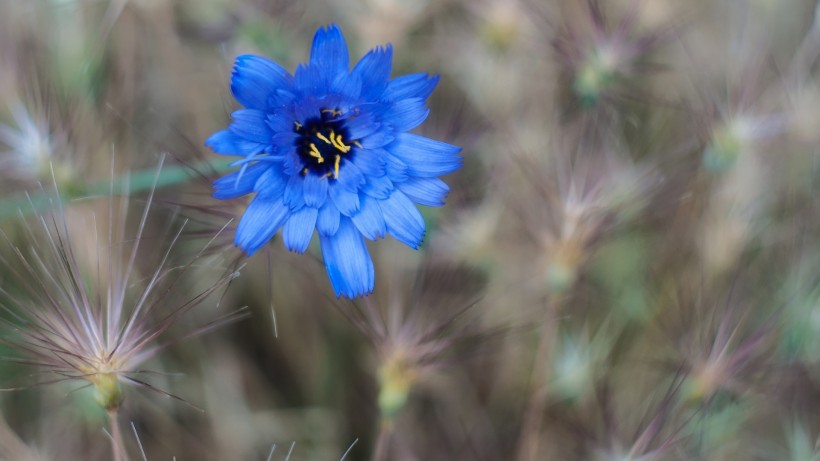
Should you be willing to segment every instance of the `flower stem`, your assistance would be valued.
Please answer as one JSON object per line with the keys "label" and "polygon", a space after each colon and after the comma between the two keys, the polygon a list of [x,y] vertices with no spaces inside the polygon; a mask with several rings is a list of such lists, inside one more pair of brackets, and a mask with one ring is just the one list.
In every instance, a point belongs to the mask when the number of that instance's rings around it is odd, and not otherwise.
{"label": "flower stem", "polygon": [[530,461],[544,458],[539,456],[539,446],[541,429],[547,397],[547,384],[549,380],[549,360],[553,342],[557,331],[556,314],[559,307],[559,299],[551,295],[547,302],[545,319],[541,327],[537,349],[531,369],[529,398],[526,407],[519,438],[517,461]]}
{"label": "flower stem", "polygon": [[108,410],[109,421],[111,430],[110,430],[113,459],[115,461],[128,461],[128,457],[126,453],[122,436],[117,417],[118,413],[117,409]]}
{"label": "flower stem", "polygon": [[389,441],[392,431],[392,421],[382,418],[379,423],[379,430],[371,459],[374,461],[384,461],[388,459],[389,449]]}
{"label": "flower stem", "polygon": [[55,198],[64,203],[74,199],[108,194],[111,189],[118,193],[124,191],[130,194],[150,189],[156,180],[156,188],[185,183],[196,177],[196,171],[207,171],[211,169],[218,174],[233,168],[226,162],[203,162],[192,166],[176,165],[164,167],[158,176],[155,168],[130,172],[112,180],[106,180],[88,184],[58,184],[58,198],[53,192],[27,193],[21,193],[0,201],[0,220],[16,217],[20,213],[36,213],[54,206]]}

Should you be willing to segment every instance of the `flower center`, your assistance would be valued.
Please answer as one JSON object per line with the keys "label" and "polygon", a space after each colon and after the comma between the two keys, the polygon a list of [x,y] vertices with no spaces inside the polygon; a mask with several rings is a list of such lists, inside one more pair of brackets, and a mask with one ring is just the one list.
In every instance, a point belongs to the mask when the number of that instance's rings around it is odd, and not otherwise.
{"label": "flower center", "polygon": [[334,179],[338,179],[341,160],[345,156],[351,155],[351,150],[356,141],[350,142],[347,130],[344,126],[344,120],[337,118],[342,114],[336,109],[321,109],[319,117],[310,118],[303,123],[295,122],[294,131],[301,135],[296,141],[297,151],[305,165],[302,171],[303,176],[310,173]]}

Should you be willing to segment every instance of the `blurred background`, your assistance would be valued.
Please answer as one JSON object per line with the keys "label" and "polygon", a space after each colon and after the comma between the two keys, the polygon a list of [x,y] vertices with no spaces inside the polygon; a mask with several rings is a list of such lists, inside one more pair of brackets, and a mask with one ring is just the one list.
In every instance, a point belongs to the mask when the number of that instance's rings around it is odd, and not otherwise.
{"label": "blurred background", "polygon": [[[106,281],[96,262],[107,254],[94,236],[122,224],[132,245],[149,192],[158,180],[132,283],[149,278],[182,223],[186,227],[171,251],[172,264],[185,264],[204,248],[210,259],[187,270],[169,297],[190,299],[217,283],[221,272],[240,271],[239,278],[212,294],[164,334],[165,349],[146,364],[146,381],[181,400],[145,388],[127,387],[119,418],[129,459],[265,460],[765,460],[820,461],[820,180],[820,88],[816,70],[820,32],[814,0],[441,0],[309,0],[0,0],[0,226],[5,234],[0,282],[6,292],[15,292],[13,247],[38,248],[44,237],[21,224],[49,211],[45,198],[56,184],[83,278],[92,286]],[[369,244],[377,272],[375,293],[353,302],[334,298],[315,238],[306,256],[287,252],[278,238],[250,259],[231,246],[234,226],[248,198],[222,202],[210,198],[210,182],[231,168],[202,144],[210,134],[225,127],[237,105],[228,90],[233,58],[246,52],[267,56],[292,71],[308,58],[314,30],[333,21],[342,27],[354,62],[377,44],[394,44],[393,76],[419,72],[439,73],[442,79],[429,101],[432,115],[416,132],[463,147],[464,167],[444,179],[452,188],[445,207],[422,209],[429,230],[418,252],[389,239]],[[33,386],[35,369],[7,360],[0,363],[0,387],[21,389],[0,394],[0,459],[112,460],[107,418],[81,380]],[[4,340],[18,335],[15,311],[33,306],[3,298]],[[132,196],[128,216],[111,217],[107,197],[112,189]],[[208,322],[246,305],[249,317],[197,334]],[[20,357],[20,351],[2,344],[0,357]]]}

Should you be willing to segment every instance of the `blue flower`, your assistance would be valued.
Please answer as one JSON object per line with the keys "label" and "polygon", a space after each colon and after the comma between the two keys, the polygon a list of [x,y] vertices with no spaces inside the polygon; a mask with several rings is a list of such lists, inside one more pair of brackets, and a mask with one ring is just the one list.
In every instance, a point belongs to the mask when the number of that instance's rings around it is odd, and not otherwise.
{"label": "blue flower", "polygon": [[427,118],[426,100],[438,82],[438,76],[414,74],[391,79],[392,46],[373,48],[351,70],[346,43],[339,28],[332,24],[315,32],[309,63],[299,65],[293,75],[279,65],[262,57],[247,54],[237,57],[230,87],[234,96],[245,108],[233,113],[230,127],[211,136],[205,144],[218,153],[244,157],[233,163],[242,168],[214,182],[214,198],[227,199],[255,193],[238,226],[234,243],[250,255],[266,244],[281,228],[284,245],[293,252],[304,253],[316,229],[319,235],[325,266],[337,296],[352,298],[373,292],[374,268],[364,238],[375,240],[389,234],[411,247],[419,248],[425,232],[425,223],[415,204],[440,207],[450,188],[437,177],[455,171],[461,166],[460,147],[409,133]]}

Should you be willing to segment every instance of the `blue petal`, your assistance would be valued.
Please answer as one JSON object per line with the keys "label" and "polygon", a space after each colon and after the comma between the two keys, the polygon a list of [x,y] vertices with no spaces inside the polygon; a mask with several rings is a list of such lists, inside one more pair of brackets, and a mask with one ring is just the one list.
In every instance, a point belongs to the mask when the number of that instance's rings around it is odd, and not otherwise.
{"label": "blue petal", "polygon": [[396,136],[396,141],[390,145],[386,149],[408,166],[407,171],[411,176],[428,177],[433,177],[449,173],[458,169],[462,163],[462,158],[456,155],[461,151],[459,147],[418,135],[407,133],[402,133]]}
{"label": "blue petal", "polygon": [[332,236],[326,236],[320,233],[320,238],[325,266],[329,277],[337,297],[342,296],[353,298],[371,293],[373,289],[375,276],[373,264],[367,249],[364,239],[349,219],[343,218],[340,223],[338,231]]}
{"label": "blue petal", "polygon": [[329,82],[323,81],[320,68],[313,66],[308,66],[301,64],[297,66],[294,79],[294,85],[297,91],[301,92],[305,96],[309,95],[322,96],[329,90]]}
{"label": "blue petal", "polygon": [[388,177],[394,182],[402,182],[408,180],[408,168],[407,164],[393,154],[388,153],[385,157],[386,171]]}
{"label": "blue petal", "polygon": [[244,139],[258,143],[265,144],[270,144],[273,134],[267,120],[268,114],[259,110],[247,109],[242,110],[238,110],[232,113],[233,122],[230,126],[231,131]]}
{"label": "blue petal", "polygon": [[318,212],[317,208],[306,207],[301,210],[292,214],[284,226],[283,231],[283,240],[287,249],[301,254],[305,252],[309,244],[314,231],[317,220]]}
{"label": "blue petal", "polygon": [[356,65],[350,75],[357,76],[361,79],[363,87],[363,92],[362,97],[367,100],[374,100],[381,96],[387,86],[392,64],[392,46],[389,44],[384,47],[377,47],[369,51]]}
{"label": "blue petal", "polygon": [[449,192],[449,187],[444,182],[437,178],[410,178],[408,181],[397,184],[396,187],[400,190],[411,200],[416,203],[427,206],[440,206],[444,204],[444,200]]}
{"label": "blue petal", "polygon": [[270,164],[260,164],[244,165],[240,170],[233,172],[214,181],[213,186],[213,197],[222,200],[235,198],[252,192],[257,181],[264,172],[270,168]]}
{"label": "blue petal", "polygon": [[373,240],[384,237],[386,233],[386,227],[385,220],[378,202],[376,199],[365,196],[361,198],[361,206],[359,212],[352,216],[351,219],[358,230],[368,239]]}
{"label": "blue petal", "polygon": [[386,89],[380,99],[388,101],[396,101],[408,98],[416,98],[427,99],[436,86],[439,80],[439,76],[435,75],[431,77],[429,74],[412,74],[395,78],[389,82]]}
{"label": "blue petal", "polygon": [[351,116],[345,120],[345,126],[351,139],[361,139],[374,133],[381,128],[381,124],[377,121],[381,115],[375,111],[361,110],[361,106],[358,106],[359,112]]}
{"label": "blue petal", "polygon": [[378,199],[384,199],[388,198],[394,189],[393,181],[387,176],[383,176],[379,177],[368,177],[366,184],[362,187],[361,192],[371,197]]}
{"label": "blue petal", "polygon": [[288,71],[274,62],[260,56],[248,55],[241,55],[236,58],[231,83],[231,89],[235,98],[246,108],[264,110],[270,109],[269,100],[279,90],[289,90],[292,85],[292,78]]}
{"label": "blue petal", "polygon": [[270,200],[273,200],[281,197],[287,184],[287,179],[276,166],[272,166],[268,165],[269,167],[259,178],[256,182],[253,189],[258,194],[256,195]]}
{"label": "blue petal", "polygon": [[279,136],[290,135],[291,139],[293,139],[293,135],[297,135],[294,131],[295,126],[295,122],[292,117],[278,112],[274,113],[267,113],[266,122],[269,128],[274,134]]}
{"label": "blue petal", "polygon": [[351,161],[345,158],[341,161],[339,175],[337,181],[338,184],[351,192],[358,192],[359,188],[365,183],[365,177],[359,168]]}
{"label": "blue petal", "polygon": [[250,255],[255,252],[270,240],[279,229],[289,214],[288,209],[280,199],[272,200],[257,196],[251,202],[245,211],[237,228],[235,239],[235,245],[240,247]]}
{"label": "blue petal", "polygon": [[278,89],[268,98],[269,110],[273,111],[280,110],[288,106],[292,103],[295,98],[294,89],[288,90]]}
{"label": "blue petal", "polygon": [[384,158],[388,154],[382,149],[356,149],[353,151],[352,162],[365,176],[381,176],[385,174],[385,162]]}
{"label": "blue petal", "polygon": [[[352,100],[358,100],[361,94],[363,87],[361,79],[359,76],[349,75],[346,73],[339,73],[331,85],[331,92],[334,94],[339,95],[341,99]],[[337,106],[337,104],[332,104],[331,102],[330,106]]]}
{"label": "blue petal", "polygon": [[391,108],[384,114],[384,120],[392,126],[395,132],[405,132],[417,127],[428,117],[429,110],[426,106],[425,100],[420,98],[410,98],[401,100],[393,104]]}
{"label": "blue petal", "polygon": [[300,176],[306,165],[304,161],[295,148],[292,148],[283,154],[283,172],[289,176]]}
{"label": "blue petal", "polygon": [[284,190],[284,203],[289,207],[292,212],[300,209],[304,206],[304,178],[300,175],[294,175],[290,177]]}
{"label": "blue petal", "polygon": [[320,209],[316,226],[319,233],[327,236],[331,236],[335,234],[339,228],[340,218],[340,213],[335,204],[330,201],[327,201],[324,206]]}
{"label": "blue petal", "polygon": [[310,62],[310,66],[319,69],[325,80],[328,83],[332,82],[337,75],[348,70],[349,66],[349,59],[347,47],[341,31],[335,24],[318,29],[314,37],[311,51]]}
{"label": "blue petal", "polygon": [[274,134],[271,140],[271,145],[278,149],[285,149],[292,150],[295,146],[295,141],[299,138],[299,134],[292,131],[293,125],[290,131],[279,132]]}
{"label": "blue petal", "polygon": [[414,204],[401,192],[397,190],[387,199],[379,202],[384,217],[388,232],[400,241],[415,249],[417,249],[421,243],[425,232],[425,224],[422,216]]}
{"label": "blue petal", "polygon": [[319,208],[324,205],[328,195],[328,177],[309,173],[304,176],[304,184],[303,188],[305,204],[309,207]]}
{"label": "blue petal", "polygon": [[360,202],[358,193],[349,190],[341,185],[337,182],[330,187],[330,196],[337,209],[345,216],[350,216],[354,214],[359,210]]}
{"label": "blue petal", "polygon": [[370,149],[381,148],[394,141],[395,138],[390,130],[383,128],[366,137],[359,140],[359,141],[363,148]]}
{"label": "blue petal", "polygon": [[223,130],[213,134],[206,140],[205,145],[214,151],[221,154],[241,156],[252,156],[260,153],[266,150],[269,146],[267,145],[249,141],[241,137],[229,130]]}

